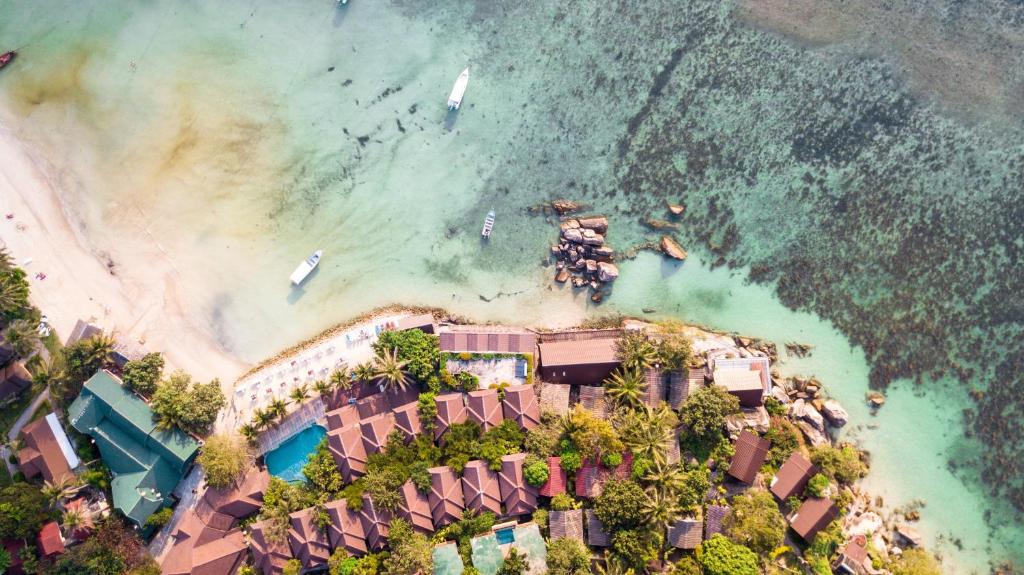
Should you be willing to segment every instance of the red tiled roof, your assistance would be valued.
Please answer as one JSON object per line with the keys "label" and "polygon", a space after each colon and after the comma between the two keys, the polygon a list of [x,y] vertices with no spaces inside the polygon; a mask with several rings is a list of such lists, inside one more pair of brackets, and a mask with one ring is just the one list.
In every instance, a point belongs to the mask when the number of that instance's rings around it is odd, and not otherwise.
{"label": "red tiled roof", "polygon": [[437,412],[435,431],[435,439],[439,439],[452,425],[466,422],[468,418],[467,411],[463,402],[463,396],[459,393],[451,393],[437,396],[435,401]]}
{"label": "red tiled roof", "polygon": [[482,389],[474,391],[468,393],[467,402],[467,412],[469,420],[476,422],[486,431],[501,424],[503,417],[502,406],[497,389]]}
{"label": "red tiled roof", "polygon": [[499,475],[499,488],[506,515],[519,515],[531,513],[537,508],[537,490],[525,482],[523,467],[527,455],[522,453],[502,457],[502,466]]}
{"label": "red tiled roof", "polygon": [[792,529],[806,541],[810,542],[818,532],[826,527],[838,514],[838,509],[829,498],[809,498],[801,504],[796,514],[789,519]]}
{"label": "red tiled roof", "polygon": [[362,434],[358,422],[345,427],[328,432],[328,446],[343,477],[348,483],[365,474],[366,470],[367,457],[364,446]]}
{"label": "red tiled roof", "polygon": [[549,457],[547,461],[549,470],[549,476],[547,481],[539,490],[539,495],[547,497],[552,497],[566,492],[567,474],[560,464],[560,457]]}
{"label": "red tiled roof", "polygon": [[326,565],[331,553],[327,535],[317,527],[314,521],[316,510],[311,507],[289,514],[290,526],[288,533],[288,540],[293,556],[299,560],[305,568],[311,568]]}
{"label": "red tiled roof", "polygon": [[438,528],[460,519],[465,506],[461,482],[453,470],[446,465],[427,469],[431,479],[431,490],[428,497],[434,526]]}
{"label": "red tiled roof", "polygon": [[59,446],[57,438],[44,416],[25,426],[22,431],[25,447],[18,452],[19,467],[28,479],[41,474],[44,480],[52,482],[59,481],[60,478],[73,476],[67,460]]}
{"label": "red tiled roof", "polygon": [[523,385],[506,387],[502,405],[504,418],[514,420],[522,429],[531,429],[540,423],[539,407],[535,391],[532,385]]}
{"label": "red tiled roof", "polygon": [[413,439],[422,432],[422,427],[419,415],[419,408],[417,402],[412,402],[398,407],[393,410],[394,420],[396,429],[402,432],[407,442]]}
{"label": "red tiled roof", "polygon": [[247,556],[247,549],[242,532],[238,528],[227,532],[204,526],[202,520],[193,512],[189,511],[181,520],[173,535],[173,546],[164,559],[161,568],[162,575],[222,575],[234,573]]}
{"label": "red tiled roof", "polygon": [[433,527],[431,509],[427,495],[421,492],[411,480],[407,480],[400,489],[402,500],[399,505],[397,515],[411,524],[414,529],[423,533],[432,533]]}
{"label": "red tiled roof", "polygon": [[64,552],[65,548],[64,541],[57,522],[52,521],[42,526],[37,539],[40,555],[44,557],[51,558]]}
{"label": "red tiled roof", "polygon": [[385,448],[390,433],[395,427],[394,416],[390,413],[384,413],[373,416],[363,419],[360,424],[360,429],[362,434],[364,449],[367,455],[379,452]]}
{"label": "red tiled roof", "polygon": [[252,553],[256,569],[266,575],[275,575],[280,574],[286,562],[292,558],[291,551],[287,543],[272,540],[268,538],[265,532],[269,524],[269,520],[265,520],[252,525],[249,547]]}
{"label": "red tiled roof", "polygon": [[360,419],[357,407],[353,404],[345,404],[338,408],[326,413],[326,418],[329,430],[337,429],[348,426],[353,423],[357,423]]}
{"label": "red tiled roof", "polygon": [[543,367],[603,364],[620,364],[616,350],[616,339],[605,338],[574,341],[557,341],[540,343],[540,362]]}
{"label": "red tiled roof", "polygon": [[753,484],[759,470],[766,460],[770,444],[768,440],[764,439],[745,429],[739,435],[735,443],[735,452],[728,470],[729,475],[747,484]]}
{"label": "red tiled roof", "polygon": [[475,460],[466,464],[461,481],[466,508],[472,509],[480,513],[488,510],[496,515],[501,515],[501,497],[497,473],[491,470],[485,461]]}
{"label": "red tiled roof", "polygon": [[536,347],[536,335],[528,332],[511,333],[507,332],[489,332],[485,328],[478,331],[445,331],[440,334],[440,348],[442,352],[476,352],[499,353],[535,353]]}
{"label": "red tiled roof", "polygon": [[610,470],[590,460],[585,460],[576,474],[575,491],[576,496],[592,498],[598,496],[603,492],[603,483],[610,479],[624,480],[631,476],[633,455],[629,452],[623,454],[623,462],[616,467]]}
{"label": "red tiled roof", "polygon": [[330,524],[328,532],[331,547],[335,549],[342,548],[351,556],[359,557],[367,553],[367,548],[363,526],[359,514],[349,509],[344,498],[325,504],[325,508],[330,519]]}
{"label": "red tiled roof", "polygon": [[362,499],[363,504],[359,514],[365,536],[368,549],[378,551],[384,548],[386,544],[389,530],[389,526],[392,518],[391,512],[375,505],[370,497],[364,495]]}
{"label": "red tiled roof", "polygon": [[811,477],[817,473],[817,468],[796,450],[780,468],[771,482],[770,491],[781,500],[802,493]]}

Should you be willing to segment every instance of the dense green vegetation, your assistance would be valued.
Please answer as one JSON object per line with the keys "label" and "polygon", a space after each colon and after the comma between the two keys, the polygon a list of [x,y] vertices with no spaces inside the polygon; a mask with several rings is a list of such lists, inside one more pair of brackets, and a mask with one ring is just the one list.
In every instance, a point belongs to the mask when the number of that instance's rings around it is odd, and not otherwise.
{"label": "dense green vegetation", "polygon": [[159,383],[152,398],[151,407],[157,418],[159,427],[166,429],[178,427],[188,432],[203,435],[209,433],[218,413],[226,404],[226,399],[220,386],[220,382],[216,379],[206,383],[192,382],[191,378],[186,372],[178,370]]}
{"label": "dense green vegetation", "polygon": [[158,353],[148,353],[142,359],[128,361],[123,368],[122,380],[128,388],[146,397],[151,396],[156,390],[163,372],[164,362],[162,355]]}
{"label": "dense green vegetation", "polygon": [[206,483],[212,487],[227,487],[243,476],[250,468],[253,457],[250,447],[240,436],[233,434],[217,434],[207,438],[197,458],[197,463],[202,466],[206,474]]}

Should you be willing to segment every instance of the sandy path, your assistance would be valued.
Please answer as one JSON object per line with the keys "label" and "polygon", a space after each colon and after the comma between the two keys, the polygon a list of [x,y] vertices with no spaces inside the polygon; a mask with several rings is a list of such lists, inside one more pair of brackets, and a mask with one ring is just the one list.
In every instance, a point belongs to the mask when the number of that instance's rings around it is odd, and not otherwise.
{"label": "sandy path", "polygon": [[[42,310],[61,337],[66,337],[78,319],[89,320],[120,338],[143,343],[145,350],[163,352],[169,367],[185,369],[201,380],[219,376],[228,394],[232,381],[246,369],[245,364],[221,350],[213,338],[186,315],[176,288],[178,278],[171,262],[154,241],[146,239],[131,252],[140,254],[135,261],[118,260],[118,275],[114,276],[72,225],[59,199],[53,178],[49,176],[46,162],[21,144],[6,127],[0,126],[0,240],[29,274],[33,301]],[[40,272],[45,273],[45,281],[35,277]]]}

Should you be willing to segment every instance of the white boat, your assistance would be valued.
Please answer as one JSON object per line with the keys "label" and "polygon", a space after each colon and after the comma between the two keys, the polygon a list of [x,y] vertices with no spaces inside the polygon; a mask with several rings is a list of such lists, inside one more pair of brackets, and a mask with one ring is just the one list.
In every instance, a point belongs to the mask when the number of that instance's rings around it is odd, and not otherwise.
{"label": "white boat", "polygon": [[467,87],[469,78],[469,69],[468,67],[461,72],[454,85],[448,100],[448,110],[457,110],[459,109]]}
{"label": "white boat", "polygon": [[292,285],[299,286],[318,265],[322,255],[322,250],[317,250],[309,257],[301,263],[299,265],[293,272],[290,277]]}
{"label": "white boat", "polygon": [[488,212],[488,213],[485,219],[482,231],[482,237],[487,238],[491,235],[492,230],[495,220],[495,212],[492,210]]}

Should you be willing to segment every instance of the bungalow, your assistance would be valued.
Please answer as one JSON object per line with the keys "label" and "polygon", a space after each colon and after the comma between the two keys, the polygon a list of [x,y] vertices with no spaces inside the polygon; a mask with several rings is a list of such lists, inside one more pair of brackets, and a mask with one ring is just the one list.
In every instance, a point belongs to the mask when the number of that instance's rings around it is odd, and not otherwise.
{"label": "bungalow", "polygon": [[45,481],[54,482],[73,477],[73,469],[77,468],[81,463],[55,413],[51,413],[23,427],[22,431],[24,446],[17,454],[20,469],[27,479],[40,475]]}
{"label": "bungalow", "polygon": [[605,388],[596,386],[580,386],[579,391],[580,396],[579,403],[583,408],[591,412],[596,416],[603,419],[606,415]]}
{"label": "bungalow", "polygon": [[467,422],[468,416],[464,403],[463,396],[461,393],[450,393],[437,396],[435,402],[437,412],[435,430],[435,440],[440,439],[445,432],[454,424]]}
{"label": "bungalow", "polygon": [[403,331],[417,329],[427,334],[436,334],[437,328],[433,314],[425,313],[401,318],[397,323],[397,331]]}
{"label": "bungalow", "polygon": [[440,333],[439,344],[442,353],[491,353],[532,354],[536,353],[537,337],[533,332],[475,326],[448,326]]}
{"label": "bungalow", "polygon": [[686,373],[679,371],[675,371],[671,373],[669,378],[668,401],[673,410],[677,410],[681,408],[690,395],[704,386],[705,382],[703,369],[689,369]]}
{"label": "bungalow", "polygon": [[868,568],[871,564],[866,548],[866,537],[863,535],[855,535],[842,547],[836,560],[833,565],[835,573],[850,575],[864,575],[869,572]]}
{"label": "bungalow", "polygon": [[31,386],[32,380],[31,375],[21,362],[10,362],[0,370],[0,403],[13,400]]}
{"label": "bungalow", "polygon": [[613,338],[604,337],[600,338],[577,340],[549,341],[540,344],[540,372],[544,382],[589,385],[600,385],[621,363],[617,356],[616,345],[617,340]]}
{"label": "bungalow", "polygon": [[411,402],[396,408],[392,411],[395,429],[401,431],[405,438],[406,443],[412,440],[423,431],[419,415],[419,407],[417,402]]}
{"label": "bungalow", "polygon": [[345,404],[338,408],[327,412],[325,415],[327,422],[328,429],[333,430],[348,426],[354,423],[358,423],[360,419],[359,413],[357,407],[353,404]]}
{"label": "bungalow", "polygon": [[77,320],[75,325],[65,343],[64,347],[69,347],[81,340],[89,339],[97,335],[101,335],[103,333],[101,328],[92,324],[86,322],[82,320]]}
{"label": "bungalow", "polygon": [[360,431],[362,435],[364,449],[367,455],[377,453],[381,451],[385,448],[389,435],[395,428],[394,416],[390,413],[383,413],[363,419],[360,423]]}
{"label": "bungalow", "polygon": [[43,525],[37,537],[38,550],[41,558],[52,560],[65,551],[65,541],[59,527],[57,521],[52,521]]}
{"label": "bungalow", "polygon": [[537,426],[540,422],[539,406],[535,392],[532,385],[518,385],[506,388],[502,405],[504,418],[514,420],[521,429],[527,430]]}
{"label": "bungalow", "polygon": [[761,467],[765,463],[770,445],[769,441],[758,436],[745,428],[739,435],[735,443],[735,452],[727,474],[748,485],[753,483]]}
{"label": "bungalow", "polygon": [[702,542],[703,523],[702,518],[686,518],[677,520],[674,524],[670,526],[668,533],[668,540],[669,544],[678,549],[692,550],[697,548]]}
{"label": "bungalow", "polygon": [[713,379],[715,384],[724,386],[733,394],[739,398],[742,406],[747,407],[756,407],[762,405],[764,399],[768,394],[771,388],[770,369],[770,360],[765,357],[752,357],[748,358],[715,359],[714,364]]}
{"label": "bungalow", "polygon": [[816,498],[812,497],[804,501],[796,512],[789,519],[791,528],[803,539],[808,542],[812,541],[815,535],[835,519],[838,514],[838,510],[834,503],[828,498]]}
{"label": "bungalow", "polygon": [[770,491],[781,501],[793,496],[798,496],[802,493],[808,482],[819,470],[799,452],[794,451],[776,474],[770,485]]}
{"label": "bungalow", "polygon": [[458,477],[449,466],[439,466],[428,469],[431,481],[431,487],[429,498],[430,509],[434,525],[437,528],[459,520],[465,507],[462,485]]}
{"label": "bungalow", "polygon": [[196,441],[178,429],[164,430],[158,429],[156,418],[146,403],[121,385],[119,380],[107,371],[99,371],[86,382],[81,392],[68,409],[71,425],[80,432],[92,436],[99,449],[101,457],[112,473],[111,490],[113,494],[113,505],[138,526],[142,527],[149,516],[159,508],[170,502],[171,493],[183,475],[190,469],[198,448]]}
{"label": "bungalow", "polygon": [[388,510],[377,506],[368,495],[364,495],[362,499],[362,506],[359,513],[360,520],[365,536],[368,549],[372,551],[378,551],[384,548],[386,544],[392,515]]}
{"label": "bungalow", "polygon": [[366,474],[367,456],[359,423],[352,423],[346,427],[333,430],[328,433],[328,447],[345,481],[350,482]]}
{"label": "bungalow", "polygon": [[359,557],[367,553],[366,537],[359,513],[349,509],[345,498],[324,504],[330,522],[328,533],[330,544],[333,549],[344,549],[350,556]]}
{"label": "bungalow", "polygon": [[466,403],[468,418],[481,426],[483,430],[487,431],[501,424],[503,420],[502,404],[499,398],[499,393],[497,389],[482,389],[469,392]]}
{"label": "bungalow", "polygon": [[731,508],[727,506],[714,504],[711,504],[706,506],[705,531],[705,539],[710,539],[713,535],[722,533],[724,520],[731,512]]}
{"label": "bungalow", "polygon": [[549,526],[550,540],[552,541],[563,538],[573,539],[582,542],[584,541],[583,522],[583,510],[579,509],[559,511],[551,511],[549,515]]}
{"label": "bungalow", "polygon": [[537,489],[528,485],[525,480],[523,466],[527,456],[524,452],[502,457],[502,466],[499,475],[499,488],[506,514],[511,516],[532,513],[537,507]]}
{"label": "bungalow", "polygon": [[587,525],[587,544],[594,547],[610,547],[610,537],[605,529],[602,521],[597,517],[595,512],[591,509],[586,509],[585,514]]}
{"label": "bungalow", "polygon": [[277,540],[268,536],[267,532],[270,528],[270,519],[255,523],[251,527],[249,548],[251,552],[256,570],[265,575],[278,575],[282,572],[285,565],[293,556],[288,544],[284,541]]}
{"label": "bungalow", "polygon": [[207,489],[202,500],[217,511],[231,516],[238,520],[254,514],[259,511],[262,505],[264,494],[270,482],[270,476],[265,468],[257,468],[248,472],[244,477],[233,485],[228,487]]}
{"label": "bungalow", "polygon": [[563,416],[568,415],[571,390],[571,386],[565,384],[545,383],[541,383],[540,388],[539,401],[542,411],[548,411]]}
{"label": "bungalow", "polygon": [[331,554],[331,550],[327,535],[324,531],[320,530],[315,523],[316,508],[312,507],[289,514],[290,525],[287,536],[293,556],[299,560],[305,569],[310,569],[325,566]]}
{"label": "bungalow", "polygon": [[418,531],[424,533],[429,533],[433,532],[432,514],[428,496],[420,491],[411,480],[407,480],[400,488],[401,499],[397,512],[398,516],[407,521]]}
{"label": "bungalow", "polygon": [[575,492],[576,496],[591,498],[598,497],[603,491],[603,484],[610,479],[627,479],[631,473],[633,458],[632,453],[625,453],[621,464],[610,470],[591,460],[585,460],[576,474],[575,481]]}
{"label": "bungalow", "polygon": [[648,368],[644,372],[645,387],[642,400],[645,405],[650,408],[656,408],[666,397],[665,373],[659,368]]}
{"label": "bungalow", "polygon": [[475,460],[467,463],[463,470],[463,474],[461,479],[465,506],[479,513],[490,511],[497,516],[501,516],[501,498],[498,475],[488,467],[487,461]]}
{"label": "bungalow", "polygon": [[566,492],[567,475],[565,470],[561,466],[561,457],[547,457],[547,463],[549,472],[548,479],[545,483],[539,490],[539,495],[547,497],[552,497]]}
{"label": "bungalow", "polygon": [[358,400],[355,404],[360,418],[364,419],[372,417],[376,415],[388,412],[391,408],[387,396],[383,393],[378,392]]}

